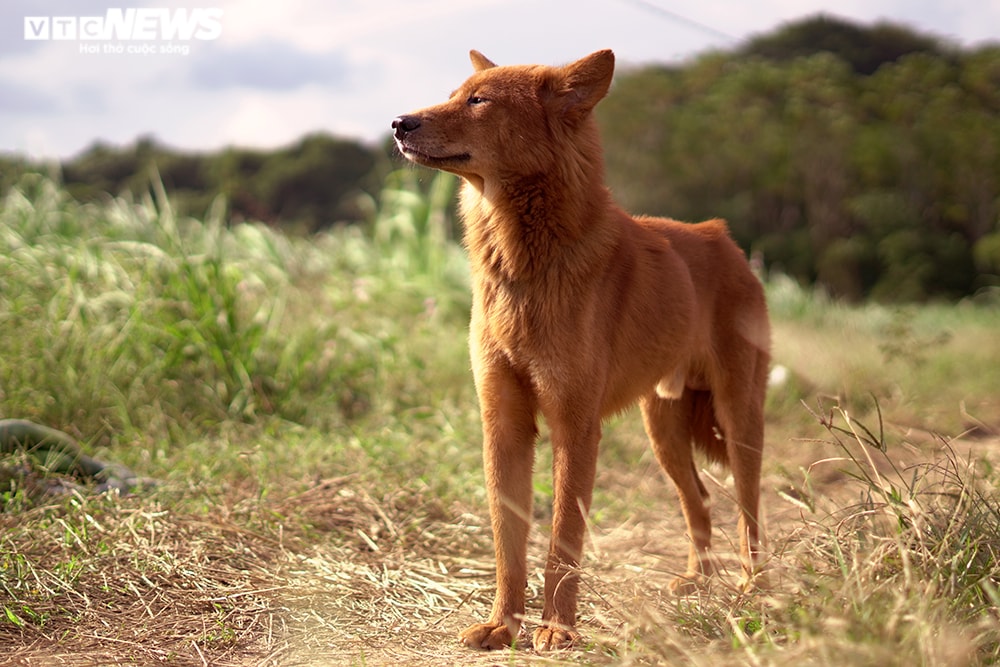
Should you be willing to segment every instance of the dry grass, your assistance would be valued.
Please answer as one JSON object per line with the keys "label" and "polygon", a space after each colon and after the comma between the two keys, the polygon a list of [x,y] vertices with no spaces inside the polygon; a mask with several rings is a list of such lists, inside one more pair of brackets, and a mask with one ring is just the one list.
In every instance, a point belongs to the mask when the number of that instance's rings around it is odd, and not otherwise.
{"label": "dry grass", "polygon": [[56,504],[44,505],[18,515],[3,515],[2,562],[4,589],[16,602],[3,604],[8,622],[0,625],[0,640],[14,664],[149,664],[175,662],[179,664],[243,665],[253,656],[266,655],[285,629],[272,597],[287,557],[280,542],[219,516],[183,516],[147,499],[110,496],[91,498],[76,494]]}
{"label": "dry grass", "polygon": [[[770,587],[745,596],[722,577],[697,597],[671,598],[666,586],[683,562],[686,543],[672,492],[645,464],[608,463],[602,482],[632,483],[650,497],[628,517],[617,510],[593,526],[581,602],[581,625],[588,642],[574,650],[543,657],[523,648],[500,655],[467,651],[454,640],[458,629],[489,612],[492,590],[490,545],[485,515],[398,484],[378,491],[354,474],[311,484],[297,492],[263,498],[254,488],[234,488],[204,505],[185,503],[170,488],[135,497],[71,495],[1,518],[0,578],[8,596],[0,641],[13,665],[152,664],[205,665],[574,664],[615,665],[740,663],[745,664],[875,664],[903,657],[927,664],[975,664],[997,657],[1000,636],[996,612],[998,507],[992,483],[977,471],[977,458],[963,458],[957,447],[987,447],[985,443],[898,445],[885,454],[850,438],[803,441],[800,453],[782,452],[789,465],[800,464],[801,476],[771,469],[764,481],[771,556]],[[734,510],[725,478],[711,482],[716,503],[717,549],[722,569],[736,572],[732,546]],[[531,549],[536,575],[529,584],[528,625],[538,621],[545,531],[535,531]]]}
{"label": "dry grass", "polygon": [[13,664],[188,664],[239,665],[339,664],[363,661],[366,654],[377,654],[379,662],[405,651],[417,656],[422,647],[438,647],[454,634],[447,617],[476,596],[488,596],[490,572],[484,568],[488,542],[479,522],[441,507],[437,500],[398,490],[376,499],[350,476],[321,482],[306,491],[268,502],[251,497],[218,499],[208,514],[186,513],[146,497],[84,496],[77,490],[71,496],[14,514],[0,515],[0,581],[11,599],[3,604],[7,622],[0,622],[0,642]]}

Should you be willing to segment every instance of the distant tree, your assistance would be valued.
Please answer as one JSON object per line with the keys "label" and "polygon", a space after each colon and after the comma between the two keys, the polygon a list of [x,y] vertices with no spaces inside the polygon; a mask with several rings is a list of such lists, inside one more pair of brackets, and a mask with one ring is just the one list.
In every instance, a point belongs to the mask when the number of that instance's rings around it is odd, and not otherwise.
{"label": "distant tree", "polygon": [[788,61],[824,52],[832,53],[850,65],[856,73],[867,75],[874,73],[883,64],[893,62],[910,53],[926,53],[938,56],[944,56],[944,49],[940,41],[935,38],[919,34],[902,25],[884,22],[868,27],[840,18],[822,14],[789,24],[772,33],[753,38],[742,50],[743,56],[758,56],[777,61]]}
{"label": "distant tree", "polygon": [[998,222],[998,231],[981,238],[974,247],[974,256],[978,273],[976,288],[991,287],[1000,288],[1000,222]]}
{"label": "distant tree", "polygon": [[294,145],[273,151],[260,151],[232,148],[213,154],[179,152],[158,144],[152,137],[144,137],[128,147],[115,147],[105,143],[95,143],[78,156],[62,163],[63,181],[71,195],[82,200],[90,200],[108,193],[115,195],[125,191],[140,192],[148,189],[151,177],[159,177],[182,214],[203,215],[218,194],[226,196],[232,214],[239,219],[255,219],[313,230],[340,221],[360,220],[364,214],[354,205],[353,198],[377,178],[370,176],[377,162],[377,151],[356,142],[317,133],[303,138]]}
{"label": "distant tree", "polygon": [[105,193],[116,195],[126,188],[130,180],[142,171],[135,145],[127,149],[119,149],[105,142],[95,142],[75,158],[62,163],[63,179],[68,191],[76,198],[84,200],[93,199]]}
{"label": "distant tree", "polygon": [[742,51],[708,54],[683,67],[652,67],[621,73],[597,115],[603,130],[609,185],[629,209],[688,220],[724,217],[742,247],[761,252],[767,265],[806,282],[818,282],[835,295],[849,299],[913,300],[957,298],[998,282],[995,235],[1000,231],[1000,47],[955,51],[938,46],[937,40],[892,25],[864,28],[820,16],[758,39]]}
{"label": "distant tree", "polygon": [[209,178],[218,192],[226,198],[232,215],[238,220],[268,220],[271,214],[261,195],[253,185],[253,177],[262,167],[268,158],[267,152],[241,148],[229,147],[211,157],[207,160],[206,169],[209,173]]}
{"label": "distant tree", "polygon": [[352,141],[339,140],[324,134],[314,134],[306,137],[291,147],[269,155],[252,179],[256,191],[275,217],[300,223],[313,230],[328,226],[339,220],[350,211],[350,203],[344,199],[359,190],[359,184],[375,165],[375,158],[372,151]]}
{"label": "distant tree", "polygon": [[33,171],[45,170],[43,165],[34,166],[30,164],[28,160],[21,156],[10,154],[11,155],[0,154],[0,197],[7,193],[8,190],[19,182],[24,174]]}

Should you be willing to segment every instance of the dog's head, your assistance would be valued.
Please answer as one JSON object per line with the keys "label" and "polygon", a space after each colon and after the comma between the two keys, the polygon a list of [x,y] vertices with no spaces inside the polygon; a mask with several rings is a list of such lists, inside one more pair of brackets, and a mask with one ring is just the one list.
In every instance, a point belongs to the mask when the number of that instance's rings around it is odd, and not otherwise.
{"label": "dog's head", "polygon": [[558,151],[572,150],[573,143],[596,141],[596,132],[591,119],[593,108],[607,93],[613,75],[614,57],[610,50],[604,49],[563,67],[531,66],[498,66],[477,51],[470,53],[475,73],[443,103],[397,117],[392,123],[396,145],[404,156],[418,164],[455,173],[480,184],[494,177],[522,176],[554,169]]}

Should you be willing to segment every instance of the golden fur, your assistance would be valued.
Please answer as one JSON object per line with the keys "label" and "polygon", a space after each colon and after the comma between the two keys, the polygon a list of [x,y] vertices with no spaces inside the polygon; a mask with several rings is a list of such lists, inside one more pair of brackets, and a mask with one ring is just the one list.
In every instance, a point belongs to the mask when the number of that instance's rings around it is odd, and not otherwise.
{"label": "golden fur", "polygon": [[694,225],[652,217],[631,217],[616,206],[604,184],[602,152],[592,110],[609,89],[614,69],[613,53],[603,50],[566,66],[496,66],[476,51],[470,55],[476,72],[445,102],[393,120],[397,146],[409,160],[462,176],[461,210],[472,273],[471,357],[482,417],[484,466],[495,543],[497,591],[490,618],[461,632],[461,641],[473,647],[498,648],[512,644],[525,611],[526,559],[538,414],[548,421],[553,451],[554,500],[552,534],[545,574],[543,624],[532,636],[535,649],[554,648],[575,641],[576,600],[586,518],[591,501],[603,418],[638,402],[657,458],[677,489],[692,543],[686,572],[673,586],[683,592],[711,573],[708,497],[694,464],[692,444],[732,469],[739,506],[740,553],[746,579],[754,573],[758,554],[758,501],[764,425],[763,406],[769,361],[769,324],[763,290],[721,219]]}

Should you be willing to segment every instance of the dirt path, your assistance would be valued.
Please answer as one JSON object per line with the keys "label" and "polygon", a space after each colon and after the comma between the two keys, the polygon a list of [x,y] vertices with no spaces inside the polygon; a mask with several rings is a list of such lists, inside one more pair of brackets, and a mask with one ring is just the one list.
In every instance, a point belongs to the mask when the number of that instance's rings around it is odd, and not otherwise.
{"label": "dirt path", "polygon": [[[103,607],[101,581],[75,584],[95,596],[87,627],[56,636],[55,620],[37,631],[7,632],[15,665],[133,664],[168,658],[181,665],[435,665],[554,664],[528,650],[490,654],[466,650],[457,643],[458,630],[488,615],[493,588],[493,563],[486,514],[463,507],[442,507],[440,499],[397,488],[373,498],[377,490],[360,488],[347,476],[260,508],[263,517],[294,517],[306,532],[274,536],[247,530],[245,517],[235,524],[220,516],[214,521],[126,504],[97,515],[103,530],[114,530],[118,552],[142,548],[164,551],[163,573],[136,572],[127,560],[113,560],[121,576],[113,624]],[[685,566],[688,542],[674,493],[636,435],[625,433],[608,452],[600,469],[581,587],[579,626],[587,642],[577,650],[559,654],[561,663],[583,664],[647,664],[658,661],[707,663],[732,656],[728,614],[743,603],[726,582],[735,580],[739,570],[734,550],[736,511],[724,469],[705,469],[702,476],[713,498],[715,556],[724,576],[702,595],[678,600],[667,593],[669,581]],[[763,517],[778,590],[796,544],[831,523],[831,513],[857,503],[865,489],[846,472],[845,451],[821,441],[794,440],[770,446],[762,483]],[[1000,437],[947,443],[925,432],[895,428],[887,436],[893,444],[888,454],[854,452],[873,475],[906,486],[914,463],[939,460],[950,447],[951,461],[1000,460]],[[539,503],[530,549],[528,628],[540,617],[542,559],[547,547],[545,504]],[[198,609],[183,606],[181,598],[198,601]],[[154,587],[139,576],[157,576]],[[200,580],[187,569],[202,567]],[[98,530],[95,544],[106,539]]]}
{"label": "dirt path", "polygon": [[[289,583],[280,599],[286,614],[285,637],[261,664],[286,665],[364,664],[369,665],[474,665],[519,664],[534,658],[533,653],[493,654],[469,651],[457,645],[456,631],[488,614],[492,591],[492,562],[484,517],[467,516],[451,528],[454,549],[437,535],[431,535],[432,549],[426,548],[427,535],[418,536],[414,550],[382,552],[319,552],[289,570]],[[616,642],[647,623],[659,628],[678,603],[667,592],[668,583],[686,563],[687,545],[684,524],[671,488],[664,483],[654,465],[634,469],[612,468],[601,473],[600,486],[623,489],[625,503],[636,497],[635,511],[624,520],[596,521],[592,528],[581,591],[580,628],[590,640]],[[778,450],[762,482],[767,532],[771,549],[779,551],[803,529],[805,519],[818,520],[827,512],[857,500],[859,488],[844,471],[843,453],[824,443],[792,442]],[[702,473],[714,499],[715,545],[720,566],[735,579],[740,571],[733,546],[736,513],[722,469]],[[882,475],[890,475],[916,462],[933,460],[943,452],[943,443],[926,433],[899,433],[907,443],[896,447],[886,457],[877,453],[870,459]],[[534,530],[530,550],[535,574],[529,583],[529,627],[540,615],[542,557],[548,539],[542,531]],[[1000,438],[951,443],[959,457],[1000,459]],[[570,662],[596,660],[593,645],[589,654],[566,653],[560,657]],[[678,656],[684,652],[683,636],[678,634]]]}

